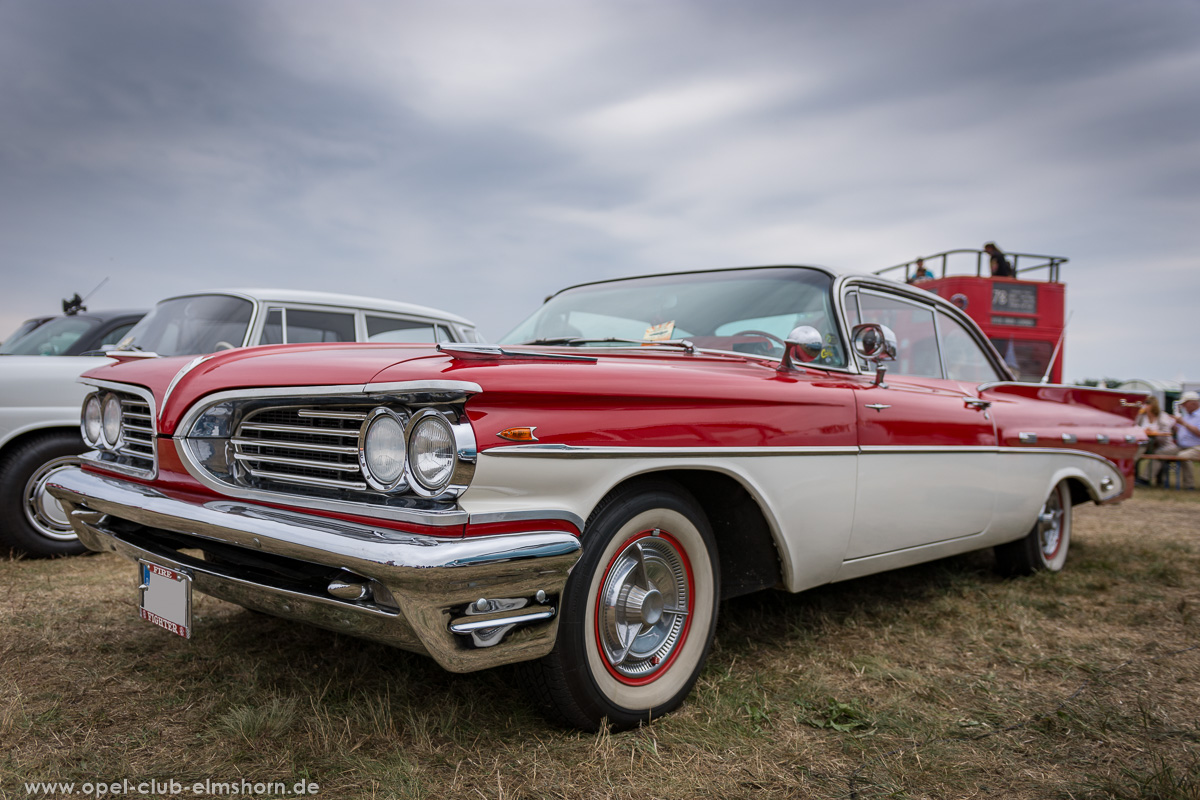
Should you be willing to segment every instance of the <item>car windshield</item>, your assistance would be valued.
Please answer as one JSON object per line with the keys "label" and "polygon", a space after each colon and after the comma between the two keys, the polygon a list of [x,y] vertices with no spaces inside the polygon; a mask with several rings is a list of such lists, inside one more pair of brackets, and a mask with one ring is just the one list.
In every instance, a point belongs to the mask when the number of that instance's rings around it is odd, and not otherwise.
{"label": "car windshield", "polygon": [[796,326],[816,327],[828,345],[819,362],[831,366],[845,366],[844,354],[831,303],[831,276],[815,269],[795,267],[773,267],[657,276],[600,283],[568,289],[556,295],[501,340],[501,344],[619,344],[688,339],[698,347],[780,357],[784,340]]}
{"label": "car windshield", "polygon": [[25,321],[5,340],[0,348],[0,354],[8,353],[10,348],[16,344],[18,340],[48,320],[48,318],[34,318]]}
{"label": "car windshield", "polygon": [[194,295],[162,301],[122,339],[116,348],[152,352],[161,356],[200,355],[243,345],[254,307],[249,300],[227,295]]}
{"label": "car windshield", "polygon": [[70,347],[85,334],[100,323],[95,318],[74,316],[63,316],[48,321],[20,337],[11,337],[0,350],[0,354],[21,355],[65,355]]}

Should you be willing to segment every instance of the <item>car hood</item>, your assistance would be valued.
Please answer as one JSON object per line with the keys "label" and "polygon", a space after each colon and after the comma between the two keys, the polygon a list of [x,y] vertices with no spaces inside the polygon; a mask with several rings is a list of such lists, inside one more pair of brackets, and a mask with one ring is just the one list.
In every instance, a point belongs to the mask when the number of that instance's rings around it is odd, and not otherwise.
{"label": "car hood", "polygon": [[[232,350],[195,359],[173,358],[132,360],[88,372],[88,378],[145,386],[153,392],[159,412],[158,431],[171,436],[182,417],[199,399],[217,392],[256,388],[343,386],[356,390],[369,385],[455,381],[469,394],[482,390],[487,398],[480,404],[497,420],[508,415],[500,409],[565,406],[606,408],[611,411],[635,405],[660,407],[665,415],[672,409],[711,407],[743,410],[791,405],[813,399],[796,394],[795,384],[842,380],[817,373],[781,375],[771,363],[751,358],[664,350],[548,351],[491,354],[440,352],[426,345],[285,345]],[[837,419],[838,428],[849,421]]]}
{"label": "car hood", "polygon": [[340,344],[279,345],[234,349],[197,357],[118,357],[118,362],[89,371],[83,376],[90,380],[129,384],[147,388],[153,394],[158,411],[160,433],[171,433],[180,414],[200,398],[218,391],[258,388],[330,386],[362,386],[372,382],[374,376],[390,365],[410,359],[438,358],[436,351],[427,345],[367,344]]}

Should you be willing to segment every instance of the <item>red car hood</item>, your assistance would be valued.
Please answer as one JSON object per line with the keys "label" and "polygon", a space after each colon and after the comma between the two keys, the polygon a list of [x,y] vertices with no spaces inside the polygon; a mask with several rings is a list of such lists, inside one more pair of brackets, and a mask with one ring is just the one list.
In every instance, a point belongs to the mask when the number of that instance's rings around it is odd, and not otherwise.
{"label": "red car hood", "polygon": [[159,412],[159,432],[170,435],[183,412],[199,398],[218,391],[293,386],[349,386],[370,384],[376,374],[399,361],[434,359],[435,364],[420,371],[430,378],[449,360],[426,345],[352,343],[339,344],[278,345],[235,349],[200,357],[133,358],[85,372],[85,378],[137,385],[152,390]]}
{"label": "red car hood", "polygon": [[551,396],[588,401],[600,396],[635,403],[688,398],[689,405],[738,407],[792,405],[800,400],[789,387],[796,383],[829,380],[823,376],[781,376],[771,365],[739,357],[667,352],[612,352],[577,361],[515,356],[457,358],[424,345],[369,344],[280,345],[224,351],[198,360],[184,357],[131,360],[89,371],[85,377],[146,387],[153,392],[159,411],[158,432],[171,436],[181,418],[196,401],[215,392],[253,388],[334,386],[361,387],[367,384],[437,381],[456,381],[479,385],[495,403],[534,393],[547,401]]}

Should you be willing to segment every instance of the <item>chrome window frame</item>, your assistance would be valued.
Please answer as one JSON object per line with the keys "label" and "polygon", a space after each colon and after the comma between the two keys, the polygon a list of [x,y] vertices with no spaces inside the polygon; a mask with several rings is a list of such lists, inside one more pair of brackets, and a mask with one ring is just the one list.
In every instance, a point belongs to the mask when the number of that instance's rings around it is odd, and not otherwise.
{"label": "chrome window frame", "polygon": [[[855,292],[866,291],[870,293],[889,295],[911,303],[926,306],[934,313],[934,324],[938,326],[938,312],[943,312],[963,326],[1000,377],[1000,381],[980,383],[980,387],[993,383],[1015,383],[1015,377],[976,322],[968,315],[946,299],[923,290],[884,279],[867,276],[843,276],[838,280],[837,297],[841,311],[845,314],[847,296]],[[943,358],[940,328],[938,328],[939,359],[943,375],[947,375]],[[863,374],[870,371],[858,368],[857,359],[851,358],[856,373]],[[914,380],[924,377],[913,375]],[[898,372],[894,372],[897,377],[902,375]]]}

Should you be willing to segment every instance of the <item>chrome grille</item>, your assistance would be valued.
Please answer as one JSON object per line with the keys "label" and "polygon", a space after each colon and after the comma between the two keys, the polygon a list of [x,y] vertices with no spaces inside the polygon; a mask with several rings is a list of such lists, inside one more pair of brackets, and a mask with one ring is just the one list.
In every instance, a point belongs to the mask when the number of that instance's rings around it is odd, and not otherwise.
{"label": "chrome grille", "polygon": [[270,484],[276,483],[356,490],[368,489],[358,461],[358,440],[360,429],[369,411],[349,408],[273,407],[250,414],[239,424],[232,440],[235,460],[240,466],[240,473],[249,483]]}
{"label": "chrome grille", "polygon": [[115,471],[146,477],[154,475],[157,469],[157,431],[149,393],[144,396],[131,391],[114,388],[104,384],[99,393],[103,397],[109,395],[115,396],[121,403],[121,431],[116,449],[111,449],[102,443],[88,442],[95,449],[84,455],[86,459],[98,462]]}
{"label": "chrome grille", "polygon": [[131,465],[149,470],[154,468],[155,460],[155,427],[149,404],[146,400],[132,395],[117,393],[122,405],[122,437],[118,453],[131,459]]}

